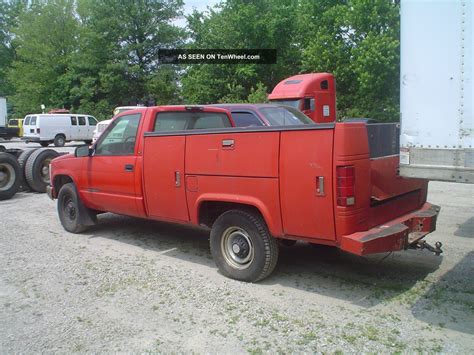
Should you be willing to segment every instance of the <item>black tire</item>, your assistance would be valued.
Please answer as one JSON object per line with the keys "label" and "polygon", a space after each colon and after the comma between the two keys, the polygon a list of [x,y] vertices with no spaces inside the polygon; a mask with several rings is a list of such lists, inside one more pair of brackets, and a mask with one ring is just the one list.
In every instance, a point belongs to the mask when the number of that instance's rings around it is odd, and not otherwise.
{"label": "black tire", "polygon": [[25,170],[26,163],[28,159],[34,151],[35,151],[39,148],[35,148],[31,149],[27,149],[22,151],[17,160],[20,166],[21,172],[21,177],[20,182],[19,191],[26,191],[30,189],[26,179]]}
{"label": "black tire", "polygon": [[54,145],[57,147],[63,147],[65,145],[66,141],[66,139],[64,135],[62,134],[57,134],[54,139]]}
{"label": "black tire", "polygon": [[46,141],[42,141],[38,143],[43,147],[48,147],[50,143],[51,142]]}
{"label": "black tire", "polygon": [[89,210],[83,205],[79,198],[77,191],[73,183],[67,183],[62,186],[59,192],[57,203],[58,215],[61,223],[65,230],[72,233],[80,233],[87,229],[87,225],[82,223],[84,216],[80,215]]}
{"label": "black tire", "polygon": [[29,186],[33,191],[40,192],[46,192],[46,187],[50,184],[49,171],[49,165],[51,160],[59,156],[59,153],[52,149],[39,149],[34,151],[27,160],[25,167],[25,174],[26,180]]}
{"label": "black tire", "polygon": [[257,282],[269,276],[274,269],[277,263],[279,250],[277,240],[271,236],[265,222],[260,215],[255,213],[241,210],[231,210],[222,214],[215,222],[212,228],[210,238],[210,246],[213,257],[221,273],[228,277],[239,280],[249,282]]}
{"label": "black tire", "polygon": [[0,153],[0,200],[4,200],[9,199],[17,192],[20,182],[21,170],[19,165],[14,156],[10,154],[6,153]]}

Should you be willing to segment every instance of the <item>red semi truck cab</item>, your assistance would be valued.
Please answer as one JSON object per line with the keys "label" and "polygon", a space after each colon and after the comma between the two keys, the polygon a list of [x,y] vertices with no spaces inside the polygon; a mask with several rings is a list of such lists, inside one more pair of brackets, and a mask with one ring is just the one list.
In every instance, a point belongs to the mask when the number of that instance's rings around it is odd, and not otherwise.
{"label": "red semi truck cab", "polygon": [[[308,124],[273,127],[234,127],[229,111],[214,107],[161,106],[138,109],[118,114],[93,147],[78,147],[75,153],[54,159],[51,165],[51,185],[48,190],[50,197],[58,200],[58,212],[61,223],[67,231],[78,233],[97,222],[97,214],[110,212],[143,218],[210,227],[211,252],[222,274],[236,279],[253,282],[263,279],[271,273],[278,259],[279,240],[299,240],[333,246],[358,255],[403,250],[424,245],[422,239],[435,229],[439,208],[426,202],[428,181],[402,178],[397,174],[398,158],[390,149],[373,148],[371,136],[377,136],[377,130],[363,123],[344,123]],[[438,247],[432,251],[441,252]]]}
{"label": "red semi truck cab", "polygon": [[277,85],[268,97],[270,102],[274,102],[295,107],[300,110],[317,123],[322,123],[335,122],[336,118],[336,95],[335,80],[333,75],[329,73],[312,73],[308,74],[302,74],[293,76],[282,81]]}

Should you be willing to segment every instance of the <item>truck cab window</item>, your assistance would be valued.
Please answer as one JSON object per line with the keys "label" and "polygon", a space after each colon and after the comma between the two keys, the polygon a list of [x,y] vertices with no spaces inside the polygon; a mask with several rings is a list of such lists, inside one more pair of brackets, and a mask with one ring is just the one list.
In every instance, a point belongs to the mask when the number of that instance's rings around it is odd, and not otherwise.
{"label": "truck cab window", "polygon": [[140,120],[142,114],[136,113],[138,114],[125,115],[114,120],[100,138],[96,146],[95,155],[133,155],[135,147],[137,133]]}
{"label": "truck cab window", "polygon": [[174,112],[162,112],[158,113],[155,120],[154,131],[177,131],[182,130],[205,129],[219,128],[232,127],[229,119],[226,114],[215,112],[189,112],[178,111]]}
{"label": "truck cab window", "polygon": [[80,127],[81,126],[85,126],[86,124],[86,122],[85,117],[81,116],[78,117]]}
{"label": "truck cab window", "polygon": [[238,127],[244,127],[259,126],[263,126],[263,124],[258,117],[254,114],[250,112],[237,112],[233,111],[232,113],[232,117],[237,128]]}
{"label": "truck cab window", "polygon": [[313,98],[305,98],[304,101],[303,110],[315,111],[315,99]]}

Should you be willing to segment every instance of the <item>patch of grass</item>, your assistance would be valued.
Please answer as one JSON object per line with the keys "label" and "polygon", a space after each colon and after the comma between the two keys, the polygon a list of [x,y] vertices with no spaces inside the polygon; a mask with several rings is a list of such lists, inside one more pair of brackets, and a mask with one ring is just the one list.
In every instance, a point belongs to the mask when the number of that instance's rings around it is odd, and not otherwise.
{"label": "patch of grass", "polygon": [[357,336],[346,334],[348,333],[343,333],[342,336],[343,339],[347,342],[351,344],[355,344],[357,340]]}
{"label": "patch of grass", "polygon": [[368,339],[372,341],[376,341],[379,340],[378,334],[379,335],[378,329],[372,326],[368,326],[365,328],[365,332],[363,335]]}
{"label": "patch of grass", "polygon": [[297,343],[301,345],[306,345],[315,340],[319,338],[318,337],[313,331],[310,331],[303,334],[302,335],[302,339]]}

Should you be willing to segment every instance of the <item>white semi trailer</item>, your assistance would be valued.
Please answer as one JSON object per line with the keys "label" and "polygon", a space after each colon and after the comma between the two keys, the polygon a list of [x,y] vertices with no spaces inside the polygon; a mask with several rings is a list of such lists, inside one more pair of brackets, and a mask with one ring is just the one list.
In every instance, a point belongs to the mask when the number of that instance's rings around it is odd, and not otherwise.
{"label": "white semi trailer", "polygon": [[400,171],[402,176],[423,178],[434,180],[474,183],[474,123],[473,112],[474,90],[473,76],[474,46],[474,0],[401,0],[401,69],[400,78],[401,100]]}

